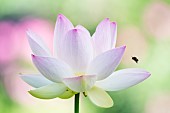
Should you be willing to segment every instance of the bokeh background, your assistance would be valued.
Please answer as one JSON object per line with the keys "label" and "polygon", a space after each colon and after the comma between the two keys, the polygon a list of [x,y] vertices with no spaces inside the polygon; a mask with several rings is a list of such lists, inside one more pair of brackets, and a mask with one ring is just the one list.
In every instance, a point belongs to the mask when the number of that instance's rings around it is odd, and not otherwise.
{"label": "bokeh background", "polygon": [[[27,93],[31,88],[18,77],[19,73],[33,73],[37,72],[31,61],[30,53],[31,53],[25,34],[26,29],[30,29],[43,37],[47,44],[52,48],[53,32],[57,14],[62,13],[72,21],[74,25],[80,24],[84,26],[93,34],[98,23],[102,20],[107,17],[118,23],[118,31],[117,46],[123,45],[127,45],[127,48],[119,69],[130,67],[138,67],[143,68],[151,72],[152,76],[148,79],[140,84],[131,88],[117,92],[110,92],[115,104],[114,107],[107,109],[100,108],[94,105],[86,98],[82,96],[80,108],[82,113],[170,113],[170,34],[170,0],[0,0],[0,113],[73,113],[73,98],[66,100],[57,99],[49,100],[42,100],[34,98]],[[131,60],[131,56],[136,56],[140,59],[138,64]]]}

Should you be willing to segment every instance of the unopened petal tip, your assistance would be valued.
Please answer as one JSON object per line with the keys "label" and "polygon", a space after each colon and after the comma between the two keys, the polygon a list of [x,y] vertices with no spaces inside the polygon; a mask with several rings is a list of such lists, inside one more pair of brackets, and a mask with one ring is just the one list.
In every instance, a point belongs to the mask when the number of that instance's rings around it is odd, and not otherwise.
{"label": "unopened petal tip", "polygon": [[36,56],[33,54],[31,54],[32,58],[34,58]]}

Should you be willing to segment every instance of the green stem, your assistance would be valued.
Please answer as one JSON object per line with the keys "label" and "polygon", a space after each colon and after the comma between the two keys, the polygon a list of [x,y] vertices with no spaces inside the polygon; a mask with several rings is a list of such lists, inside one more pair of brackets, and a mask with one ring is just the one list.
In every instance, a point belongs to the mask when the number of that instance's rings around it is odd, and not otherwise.
{"label": "green stem", "polygon": [[79,95],[81,94],[77,93],[79,94],[75,94],[75,104],[74,113],[79,113]]}

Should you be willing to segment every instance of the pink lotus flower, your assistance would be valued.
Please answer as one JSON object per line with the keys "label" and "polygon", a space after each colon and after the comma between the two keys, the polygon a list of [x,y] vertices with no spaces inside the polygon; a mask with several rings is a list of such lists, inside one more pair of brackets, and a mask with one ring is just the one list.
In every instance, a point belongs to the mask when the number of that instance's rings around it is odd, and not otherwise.
{"label": "pink lotus flower", "polygon": [[0,65],[2,64],[4,64],[2,65],[7,64],[15,60],[16,60],[17,56],[19,52],[19,43],[18,38],[14,36],[14,34],[16,31],[15,27],[15,23],[11,21],[1,21],[0,24]]}
{"label": "pink lotus flower", "polygon": [[39,70],[40,74],[22,75],[21,78],[30,85],[37,88],[29,91],[30,94],[38,98],[45,99],[50,99],[58,97],[64,99],[69,98],[78,93],[82,93],[88,97],[94,104],[98,106],[107,108],[112,106],[113,102],[111,98],[106,91],[116,91],[128,88],[139,83],[149,77],[150,73],[142,69],[133,68],[116,71],[115,70],[119,64],[124,53],[126,46],[115,48],[116,40],[117,28],[117,24],[114,22],[110,22],[110,19],[105,19],[98,25],[95,33],[91,38],[90,34],[87,29],[80,25],[74,27],[70,21],[63,15],[59,14],[58,16],[54,33],[54,56],[50,53],[47,47],[38,35],[30,31],[27,32],[29,44],[33,52],[32,59],[35,66]]}

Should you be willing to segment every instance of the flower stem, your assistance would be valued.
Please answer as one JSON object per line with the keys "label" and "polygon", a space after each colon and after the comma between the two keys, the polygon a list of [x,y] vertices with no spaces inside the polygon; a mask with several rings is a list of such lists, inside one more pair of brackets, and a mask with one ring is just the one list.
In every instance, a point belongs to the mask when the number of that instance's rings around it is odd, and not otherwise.
{"label": "flower stem", "polygon": [[79,94],[75,94],[75,104],[74,113],[79,113],[79,95],[81,94],[77,93]]}

